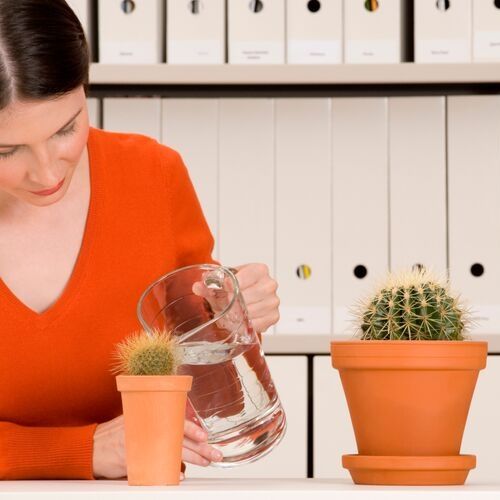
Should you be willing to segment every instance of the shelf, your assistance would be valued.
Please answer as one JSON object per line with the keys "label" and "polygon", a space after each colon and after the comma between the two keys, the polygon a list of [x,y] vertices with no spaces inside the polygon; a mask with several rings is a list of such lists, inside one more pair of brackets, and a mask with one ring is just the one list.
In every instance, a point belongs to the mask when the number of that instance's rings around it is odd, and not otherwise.
{"label": "shelf", "polygon": [[390,85],[413,84],[478,84],[491,83],[500,84],[500,63],[440,64],[420,64],[412,63],[369,65],[362,64],[316,65],[173,65],[166,64],[146,65],[112,65],[93,63],[90,72],[90,83],[96,85]]}
{"label": "shelf", "polygon": [[[274,334],[269,332],[262,335],[262,343],[264,352],[267,354],[329,354],[331,337],[329,335],[301,334]],[[470,340],[488,341],[488,354],[500,355],[500,334],[471,334]],[[341,335],[336,335],[334,340],[353,340],[353,336]]]}
{"label": "shelf", "polygon": [[398,486],[361,486],[352,484],[350,480],[336,479],[190,479],[189,477],[178,486],[167,486],[131,487],[124,481],[101,480],[97,481],[2,481],[0,485],[0,500],[11,500],[62,499],[67,500],[89,498],[114,500],[118,498],[143,500],[171,499],[195,500],[201,498],[205,500],[231,500],[235,498],[242,500],[261,498],[272,500],[297,500],[305,498],[312,499],[360,500],[369,498],[403,500],[408,499],[437,500],[452,499],[474,500],[499,498],[500,484],[475,483],[471,481],[464,486],[436,486],[432,487]]}

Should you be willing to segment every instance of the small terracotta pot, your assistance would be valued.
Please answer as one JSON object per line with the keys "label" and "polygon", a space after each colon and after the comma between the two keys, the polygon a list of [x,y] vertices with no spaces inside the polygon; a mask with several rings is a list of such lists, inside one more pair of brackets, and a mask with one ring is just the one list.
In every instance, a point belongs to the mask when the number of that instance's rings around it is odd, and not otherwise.
{"label": "small terracotta pot", "polygon": [[332,365],[339,370],[349,409],[360,456],[395,457],[437,456],[454,458],[459,455],[462,438],[469,408],[479,371],[486,366],[487,342],[451,341],[360,341],[333,341],[331,345]]}
{"label": "small terracotta pot", "polygon": [[128,481],[129,485],[178,485],[180,480],[181,461],[187,393],[191,389],[192,377],[183,375],[169,376],[125,376],[121,375],[116,377],[117,387],[121,393],[125,426],[125,435]]}

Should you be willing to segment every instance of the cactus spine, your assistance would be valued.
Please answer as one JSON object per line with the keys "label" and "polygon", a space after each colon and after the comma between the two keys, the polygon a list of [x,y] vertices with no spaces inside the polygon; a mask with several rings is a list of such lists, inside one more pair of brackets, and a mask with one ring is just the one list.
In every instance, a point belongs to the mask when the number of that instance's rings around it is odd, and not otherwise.
{"label": "cactus spine", "polygon": [[117,345],[115,356],[117,362],[114,372],[126,375],[171,375],[175,374],[180,363],[180,354],[179,347],[174,337],[171,337],[168,332],[156,330],[150,333],[142,331],[127,338]]}
{"label": "cactus spine", "polygon": [[362,340],[464,340],[468,320],[468,312],[450,292],[448,282],[441,282],[424,269],[417,269],[412,271],[394,275],[390,274],[386,283],[367,301],[361,305],[358,311],[359,332]]}

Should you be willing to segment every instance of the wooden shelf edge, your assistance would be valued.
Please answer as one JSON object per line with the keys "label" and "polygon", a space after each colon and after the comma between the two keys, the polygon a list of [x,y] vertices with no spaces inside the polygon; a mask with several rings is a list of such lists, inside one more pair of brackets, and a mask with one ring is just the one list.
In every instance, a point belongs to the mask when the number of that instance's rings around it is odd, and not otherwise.
{"label": "wooden shelf edge", "polygon": [[[265,333],[263,336],[263,349],[266,354],[330,354],[330,342],[333,338],[336,340],[352,340],[351,336],[337,336],[331,337],[325,334],[321,335],[316,334],[285,334]],[[471,340],[475,340],[488,341],[488,353],[500,355],[500,333],[498,334],[487,334],[489,335],[475,334],[471,335]]]}
{"label": "wooden shelf edge", "polygon": [[280,85],[380,85],[403,84],[469,84],[500,83],[500,63],[432,64],[403,63],[399,64],[383,64],[295,65],[171,65],[167,64],[145,65],[112,65],[93,63],[90,69],[90,83],[98,85]]}

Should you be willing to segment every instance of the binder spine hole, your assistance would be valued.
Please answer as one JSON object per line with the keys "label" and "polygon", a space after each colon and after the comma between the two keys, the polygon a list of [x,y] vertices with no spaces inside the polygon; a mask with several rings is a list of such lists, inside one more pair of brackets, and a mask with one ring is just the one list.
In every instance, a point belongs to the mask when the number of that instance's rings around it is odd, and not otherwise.
{"label": "binder spine hole", "polygon": [[450,7],[450,0],[437,0],[436,5],[437,9],[441,11],[445,11],[449,9]]}
{"label": "binder spine hole", "polygon": [[300,279],[305,280],[309,279],[311,277],[312,271],[310,267],[310,266],[304,264],[299,266],[298,266],[296,270],[296,274]]}
{"label": "binder spine hole", "polygon": [[373,12],[379,9],[379,1],[377,0],[365,0],[364,6],[367,11]]}
{"label": "binder spine hole", "polygon": [[125,14],[129,14],[133,12],[135,10],[136,6],[134,1],[132,0],[123,0],[121,3],[121,9]]}
{"label": "binder spine hole", "polygon": [[478,263],[474,263],[471,267],[470,270],[471,274],[476,277],[479,277],[483,275],[484,273],[484,267],[482,264]]}
{"label": "binder spine hole", "polygon": [[189,5],[189,11],[193,14],[200,14],[201,10],[203,6],[201,0],[190,0]]}
{"label": "binder spine hole", "polygon": [[262,0],[251,0],[249,4],[249,7],[252,12],[257,13],[261,12],[263,10],[264,6]]}
{"label": "binder spine hole", "polygon": [[363,265],[357,265],[354,269],[354,276],[355,274],[356,278],[361,279],[365,278],[367,276],[368,272],[367,268]]}
{"label": "binder spine hole", "polygon": [[494,6],[499,9],[500,9],[500,0],[494,0]]}
{"label": "binder spine hole", "polygon": [[318,0],[311,0],[307,3],[307,7],[310,12],[314,13],[318,12],[321,8],[321,2]]}

